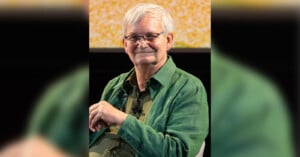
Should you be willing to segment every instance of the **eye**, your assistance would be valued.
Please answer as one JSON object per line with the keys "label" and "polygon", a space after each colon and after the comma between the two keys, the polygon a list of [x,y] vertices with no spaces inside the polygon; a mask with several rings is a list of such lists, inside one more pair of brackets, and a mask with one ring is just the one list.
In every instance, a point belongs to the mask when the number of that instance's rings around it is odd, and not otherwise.
{"label": "eye", "polygon": [[135,34],[133,34],[129,36],[129,40],[135,41],[139,40],[139,36]]}
{"label": "eye", "polygon": [[148,40],[152,40],[156,38],[157,36],[158,35],[151,33],[149,33],[145,35],[147,39]]}

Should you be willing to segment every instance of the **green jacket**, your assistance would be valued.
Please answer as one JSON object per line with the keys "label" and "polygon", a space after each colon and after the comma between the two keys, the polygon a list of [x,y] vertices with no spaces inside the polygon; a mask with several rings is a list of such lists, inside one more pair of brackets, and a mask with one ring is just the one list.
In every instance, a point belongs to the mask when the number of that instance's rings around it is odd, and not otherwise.
{"label": "green jacket", "polygon": [[[204,87],[200,80],[194,76],[176,67],[170,56],[168,60],[161,69],[148,80],[149,89],[152,101],[152,105],[146,118],[144,124],[131,115],[128,116],[120,128],[118,135],[136,150],[136,156],[155,157],[195,157],[198,152],[201,145],[205,139],[208,133],[208,127],[209,123],[208,116],[208,108],[206,92]],[[105,88],[102,94],[101,100],[105,100],[112,104],[120,110],[126,102],[128,94],[124,86],[124,82],[133,70],[129,72],[122,74],[111,80]],[[104,128],[99,132],[92,133],[90,137],[90,147],[105,130]]]}
{"label": "green jacket", "polygon": [[80,66],[54,82],[48,85],[45,91],[37,102],[30,119],[26,134],[28,136],[35,136],[37,135],[42,136],[57,147],[61,149],[72,156],[84,156],[87,154],[88,146],[88,131],[87,127],[88,121],[88,95],[89,73],[87,65],[82,65]]}

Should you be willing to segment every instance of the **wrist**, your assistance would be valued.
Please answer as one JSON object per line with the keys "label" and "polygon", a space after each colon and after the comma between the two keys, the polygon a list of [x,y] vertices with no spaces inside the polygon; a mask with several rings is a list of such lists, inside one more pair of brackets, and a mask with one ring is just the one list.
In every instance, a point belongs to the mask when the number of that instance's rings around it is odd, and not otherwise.
{"label": "wrist", "polygon": [[123,123],[126,119],[128,115],[129,114],[127,114],[123,112],[122,111],[120,115],[119,119],[120,117],[118,125],[122,125]]}

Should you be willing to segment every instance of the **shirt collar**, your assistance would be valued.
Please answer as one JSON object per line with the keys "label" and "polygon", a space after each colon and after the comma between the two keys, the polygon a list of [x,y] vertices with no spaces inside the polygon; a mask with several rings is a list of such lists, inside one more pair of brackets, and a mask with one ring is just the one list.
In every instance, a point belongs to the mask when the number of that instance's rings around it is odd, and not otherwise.
{"label": "shirt collar", "polygon": [[126,78],[124,84],[126,90],[127,88],[127,91],[133,87],[138,85],[137,84],[137,83],[135,71],[134,70],[130,72]]}
{"label": "shirt collar", "polygon": [[132,82],[131,84],[132,76],[136,74],[134,74],[135,72],[133,67],[129,72],[124,81],[124,88],[128,93],[129,91],[132,87]]}
{"label": "shirt collar", "polygon": [[[158,82],[161,86],[165,86],[169,83],[172,78],[172,76],[176,69],[176,66],[171,56],[168,56],[168,58],[164,65],[149,79],[147,83],[150,84],[152,80],[153,79]],[[131,87],[132,85],[133,77],[136,77],[134,69],[135,68],[131,69],[124,82],[125,88],[127,89]]]}

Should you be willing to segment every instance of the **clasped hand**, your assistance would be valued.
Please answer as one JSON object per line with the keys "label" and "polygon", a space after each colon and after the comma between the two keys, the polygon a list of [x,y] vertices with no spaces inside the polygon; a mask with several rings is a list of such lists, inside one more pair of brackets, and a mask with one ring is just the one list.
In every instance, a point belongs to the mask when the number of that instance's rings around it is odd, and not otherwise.
{"label": "clasped hand", "polygon": [[119,110],[112,105],[106,101],[101,101],[97,103],[90,106],[89,111],[89,126],[90,130],[94,132],[96,131],[100,131],[100,129],[104,127],[108,127],[112,125],[121,125],[128,115],[125,113]]}

